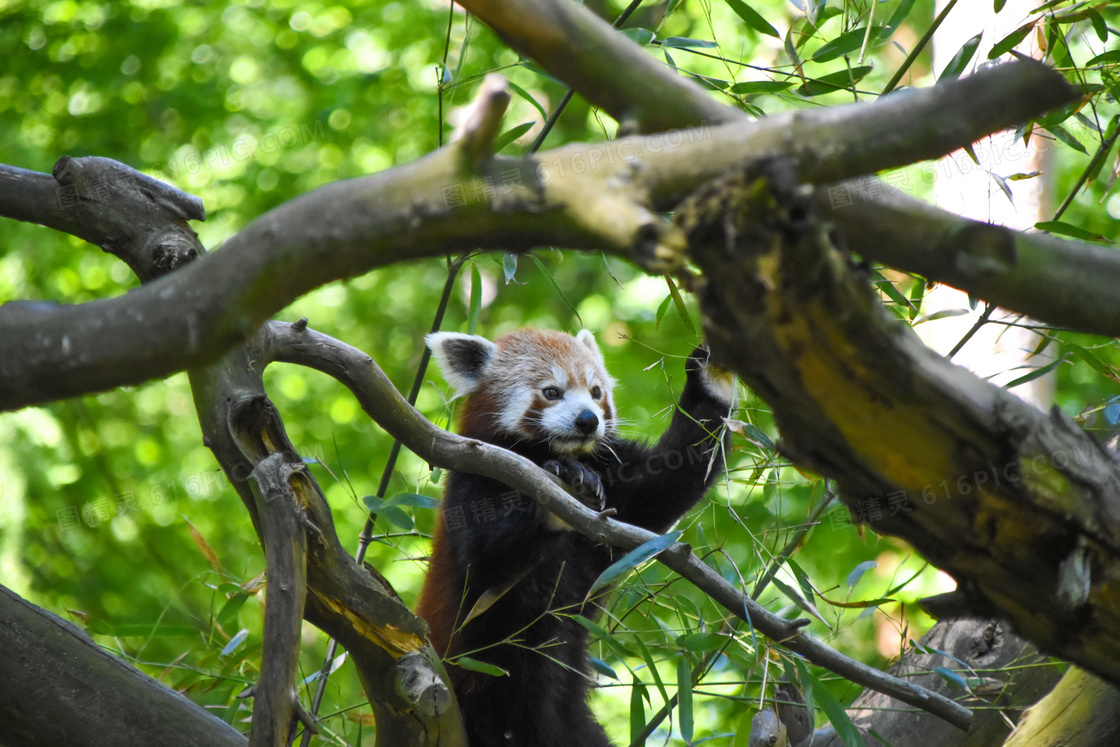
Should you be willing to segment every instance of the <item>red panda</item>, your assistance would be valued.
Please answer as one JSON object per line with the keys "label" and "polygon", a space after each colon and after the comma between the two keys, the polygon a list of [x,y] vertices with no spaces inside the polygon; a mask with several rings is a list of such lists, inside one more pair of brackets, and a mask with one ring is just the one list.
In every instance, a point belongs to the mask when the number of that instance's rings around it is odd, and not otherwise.
{"label": "red panda", "polygon": [[[598,606],[584,601],[595,579],[620,553],[566,529],[547,509],[494,479],[453,471],[448,478],[418,613],[428,622],[436,651],[450,660],[463,654],[504,669],[509,675],[495,676],[452,665],[449,669],[471,747],[610,747],[604,730],[593,718],[587,700],[590,679],[587,631],[570,616],[576,613],[595,619]],[[696,349],[686,363],[686,382],[669,427],[655,446],[619,438],[612,394],[613,383],[593,335],[586,329],[575,335],[524,328],[492,341],[478,336],[441,332],[425,338],[437,363],[458,396],[467,396],[458,427],[460,434],[513,450],[561,477],[583,501],[597,509],[614,509],[614,518],[663,534],[700,499],[723,467],[722,419],[736,403],[732,377],[709,367],[705,351]],[[478,615],[471,612],[483,594],[498,599]]]}

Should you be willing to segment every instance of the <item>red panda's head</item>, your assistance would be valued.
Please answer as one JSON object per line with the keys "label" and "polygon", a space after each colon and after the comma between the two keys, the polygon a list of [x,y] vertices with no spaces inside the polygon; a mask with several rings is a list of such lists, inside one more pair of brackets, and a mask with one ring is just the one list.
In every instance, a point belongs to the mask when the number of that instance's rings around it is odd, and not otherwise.
{"label": "red panda's head", "polygon": [[480,439],[491,433],[546,445],[559,454],[589,452],[604,439],[615,435],[616,427],[612,391],[614,382],[605,370],[603,357],[592,334],[584,329],[574,337],[565,333],[526,328],[512,332],[493,342],[478,336],[446,332],[433,333],[425,338],[446,380],[454,387],[457,396],[469,396],[461,431]]}

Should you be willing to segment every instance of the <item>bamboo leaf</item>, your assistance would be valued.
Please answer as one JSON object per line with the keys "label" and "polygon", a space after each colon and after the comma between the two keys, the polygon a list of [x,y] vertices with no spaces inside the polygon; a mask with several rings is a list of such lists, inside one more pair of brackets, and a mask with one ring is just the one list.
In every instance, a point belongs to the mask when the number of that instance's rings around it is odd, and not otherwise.
{"label": "bamboo leaf", "polygon": [[693,698],[692,694],[691,671],[687,657],[682,656],[678,660],[677,674],[678,686],[678,720],[682,739],[688,744],[692,744],[694,729]]}
{"label": "bamboo leaf", "polygon": [[474,334],[476,329],[481,310],[482,280],[480,271],[476,263],[471,262],[471,283],[468,309],[467,334]]}
{"label": "bamboo leaf", "polygon": [[677,542],[682,534],[680,529],[647,541],[629,552],[605,570],[594,582],[588,594],[590,596],[600,589],[608,585],[621,576],[629,572],[638,566],[650,560]]}
{"label": "bamboo leaf", "polygon": [[505,676],[509,674],[506,670],[494,665],[484,662],[478,660],[468,656],[461,656],[452,662],[466,670],[488,674],[494,676]]}
{"label": "bamboo leaf", "polygon": [[746,95],[772,93],[778,93],[789,89],[793,83],[790,79],[785,81],[749,81],[735,84],[729,89],[732,94]]}
{"label": "bamboo leaf", "polygon": [[[824,44],[813,53],[810,60],[820,63],[827,62],[860,48],[867,33],[867,28],[863,27],[842,34],[834,39]],[[873,26],[871,33],[876,35],[882,32],[883,27]]]}
{"label": "bamboo leaf", "polygon": [[853,67],[849,70],[843,70],[817,78],[808,80],[796,90],[799,94],[809,97],[820,95],[836,91],[849,89],[869,73],[873,69],[869,65]]}
{"label": "bamboo leaf", "polygon": [[247,629],[240,629],[231,639],[222,650],[219,655],[224,657],[236,650],[248,638],[249,632]]}
{"label": "bamboo leaf", "polygon": [[860,733],[836,698],[832,694],[820,681],[804,670],[802,674],[808,677],[812,684],[812,690],[815,701],[821,708],[846,747],[864,747],[865,743]]}
{"label": "bamboo leaf", "polygon": [[1035,27],[1037,21],[1032,21],[1022,25],[1014,31],[1009,34],[995,44],[987,56],[989,60],[995,59],[1003,54],[1008,52],[1020,43]]}
{"label": "bamboo leaf", "polygon": [[495,138],[494,147],[494,153],[500,152],[503,148],[511,143],[528,131],[535,123],[535,121],[530,121],[518,125],[508,130]]}
{"label": "bamboo leaf", "polygon": [[1034,370],[1012,381],[1005,385],[1005,389],[1010,389],[1020,385],[1037,379],[1051,372],[1066,361],[1066,356],[1064,355],[1047,365]]}
{"label": "bamboo leaf", "polygon": [[847,578],[847,585],[850,589],[854,587],[868,570],[877,567],[877,562],[873,560],[868,560],[857,565],[849,574]]}
{"label": "bamboo leaf", "polygon": [[684,302],[675,283],[670,275],[666,274],[665,278],[668,285],[672,300],[678,314],[688,331],[693,335],[698,335],[696,328],[691,319]]}
{"label": "bamboo leaf", "polygon": [[959,77],[970,63],[976,52],[982,37],[982,33],[969,39],[957,52],[946,66],[937,80],[953,80]]}
{"label": "bamboo leaf", "polygon": [[761,33],[776,38],[781,38],[779,32],[762,16],[756,11],[741,0],[727,0],[729,6],[748,26]]}

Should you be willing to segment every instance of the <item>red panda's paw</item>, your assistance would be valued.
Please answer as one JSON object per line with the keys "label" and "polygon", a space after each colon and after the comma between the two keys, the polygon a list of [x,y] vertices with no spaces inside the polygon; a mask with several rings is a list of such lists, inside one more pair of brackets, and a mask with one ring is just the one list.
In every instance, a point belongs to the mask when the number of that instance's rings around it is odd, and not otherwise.
{"label": "red panda's paw", "polygon": [[605,507],[605,494],[600,476],[594,471],[579,461],[570,459],[554,459],[543,463],[542,468],[559,477],[570,489],[573,494],[585,505],[597,511],[602,511]]}
{"label": "red panda's paw", "polygon": [[686,373],[690,376],[698,376],[706,392],[714,398],[732,407],[738,403],[738,394],[734,374],[711,363],[709,350],[704,346],[698,346],[692,351],[686,364]]}

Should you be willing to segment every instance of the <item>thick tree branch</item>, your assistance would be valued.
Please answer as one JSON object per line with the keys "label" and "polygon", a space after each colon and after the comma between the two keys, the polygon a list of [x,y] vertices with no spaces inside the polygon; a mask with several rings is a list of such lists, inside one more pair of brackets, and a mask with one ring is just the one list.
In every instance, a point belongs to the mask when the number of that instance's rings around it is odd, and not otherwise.
{"label": "thick tree branch", "polygon": [[1036,64],[1023,62],[897,99],[898,103],[848,106],[682,133],[675,140],[665,135],[637,136],[598,146],[569,146],[522,160],[489,158],[474,173],[463,168],[473,161],[468,147],[458,142],[413,163],[368,177],[328,185],[283,205],[253,222],[217,251],[126,296],[71,306],[16,301],[0,307],[0,410],[144,381],[214,360],[298,296],[318,286],[396,262],[446,254],[466,242],[484,249],[523,250],[547,244],[615,252],[661,272],[683,261],[683,239],[677,229],[656,215],[705,179],[721,174],[732,163],[776,152],[793,158],[804,180],[818,184],[908,162],[903,136],[885,134],[905,115],[924,124],[909,143],[920,157],[948,151],[1067,99],[1068,90],[1058,76]]}
{"label": "thick tree branch", "polygon": [[959,288],[995,304],[1047,323],[1111,337],[1120,336],[1120,253],[1113,248],[1060,239],[1045,234],[1020,232],[956,216],[901,193],[885,193],[873,202],[857,202],[833,209],[828,192],[820,191],[815,202],[821,214],[841,227],[845,245],[872,260]]}
{"label": "thick tree branch", "polygon": [[[328,373],[352,390],[364,410],[393,437],[401,441],[422,458],[447,469],[460,470],[493,477],[535,499],[581,533],[603,544],[630,549],[656,537],[652,533],[629,525],[603,519],[569,495],[558,485],[554,478],[523,457],[483,442],[458,436],[436,427],[410,406],[368,356],[358,350],[305,327],[274,322],[266,326],[274,345],[269,358],[303,365]],[[677,544],[659,556],[662,562],[761,633],[797,654],[850,680],[927,711],[967,730],[972,714],[950,700],[854,661],[805,634],[802,623],[778,618],[728,582],[691,552],[687,545]]]}
{"label": "thick tree branch", "polygon": [[[966,744],[973,746],[1002,744],[1024,708],[1046,693],[1061,678],[1062,666],[1039,655],[1034,647],[1008,629],[1006,624],[994,620],[973,618],[938,622],[920,641],[921,647],[912,646],[888,669],[891,674],[950,697],[963,697],[965,703],[974,707],[974,722]],[[960,732],[924,713],[900,708],[891,699],[873,691],[864,691],[847,710],[868,745],[887,743],[895,747],[956,747],[962,743]],[[818,729],[811,745],[791,742],[792,747],[844,747],[842,739],[831,726]],[[942,676],[935,668],[946,668],[960,676],[960,683],[967,683],[968,690]]]}
{"label": "thick tree branch", "polygon": [[[929,206],[922,208],[903,195],[845,207],[831,216],[847,231],[854,231],[867,257],[948,284],[1005,307],[1057,325],[1113,337],[1120,336],[1120,268],[1116,253],[1088,244],[985,227]],[[711,97],[692,80],[681,76],[646,53],[624,35],[614,32],[585,8],[563,0],[464,0],[462,4],[522,52],[621,122],[636,119],[644,132],[746,120],[747,114],[729,106],[714,111]],[[857,158],[862,148],[901,147],[912,162],[942,154],[919,155],[909,134],[918,131],[949,133],[959,126],[968,131],[992,113],[984,104],[992,93],[1013,85],[1021,91],[1015,111],[1003,111],[1018,123],[1037,115],[1026,111],[1036,91],[1045,98],[1062,96],[1057,75],[1043,86],[1023,71],[1004,70],[988,78],[973,75],[969,114],[943,100],[935,104],[941,111],[902,106],[913,90],[880,98],[867,114],[887,105],[901,115],[858,124],[847,120],[842,126],[851,139],[840,146],[851,149],[840,157],[814,134],[796,135],[798,112],[768,117],[790,124],[789,139],[808,149],[821,149],[817,157],[825,164]],[[649,78],[661,81],[673,94],[652,95],[640,84]],[[825,173],[811,173],[799,167],[801,181],[818,184],[830,180]],[[624,58],[642,68],[616,67],[610,61]],[[565,37],[561,45],[551,33],[562,23]],[[725,145],[715,140],[708,142],[717,154]],[[789,153],[789,148],[769,146],[772,153]],[[682,184],[699,184],[684,174]],[[867,175],[884,168],[880,166],[863,170]],[[756,135],[780,135],[780,131],[765,131]],[[656,198],[658,186],[669,181],[649,186]],[[631,76],[631,69],[642,69],[641,76]]]}
{"label": "thick tree branch", "polygon": [[[293,550],[268,538],[272,533],[265,510],[288,515],[283,523],[297,522],[306,542],[306,593],[302,615],[345,647],[356,668],[378,724],[378,747],[408,744],[420,747],[465,747],[462,725],[442,663],[427,639],[428,627],[407,608],[384,579],[372,569],[359,565],[340,543],[327,502],[290,443],[277,413],[265,395],[260,374],[274,356],[275,344],[268,326],[212,366],[189,372],[204,439],[248,509],[258,534],[276,553],[266,556],[272,569],[274,560]],[[250,486],[250,475],[261,477],[280,469],[292,490],[277,489],[289,499],[259,504]],[[277,610],[281,630],[291,615]],[[276,656],[291,656],[291,640]],[[253,472],[267,461],[271,465],[260,472]],[[261,718],[279,720],[261,710]],[[299,580],[290,571],[284,578]],[[277,684],[280,673],[270,681]]]}
{"label": "thick tree branch", "polygon": [[258,399],[231,409],[230,429],[244,452],[254,454],[257,460],[251,485],[261,523],[261,542],[266,560],[267,590],[260,677],[253,690],[254,705],[250,741],[251,747],[286,746],[292,741],[289,735],[297,702],[294,686],[298,673],[300,641],[307,588],[308,542],[296,492],[310,489],[305,469],[291,470],[282,453],[267,454],[266,441],[268,412],[254,406]]}
{"label": "thick tree branch", "polygon": [[56,164],[51,175],[0,164],[0,216],[43,225],[81,238],[120,258],[145,282],[183,265],[204,252],[187,220],[205,220],[205,212],[200,199],[110,159],[98,157],[71,158],[63,156]]}
{"label": "thick tree branch", "polygon": [[932,352],[904,325],[883,309],[866,282],[832,247],[828,229],[814,215],[808,189],[797,186],[791,167],[772,161],[708,186],[679,209],[679,218],[689,229],[694,256],[706,276],[700,293],[708,341],[716,361],[738,373],[772,408],[783,437],[782,447],[795,461],[837,481],[844,499],[860,521],[910,542],[930,561],[954,575],[976,608],[998,611],[1043,651],[1071,660],[1113,682],[1120,682],[1120,598],[1113,592],[1120,575],[1120,462],[1057,410],[1045,414]]}
{"label": "thick tree branch", "polygon": [[87,745],[91,747],[113,747],[124,744],[157,744],[171,747],[203,745],[218,747],[245,747],[245,737],[213,714],[100,648],[79,628],[51,613],[30,604],[8,589],[0,586],[0,730],[6,747],[50,745]]}
{"label": "thick tree branch", "polygon": [[743,115],[736,108],[717,102],[692,82],[654,59],[581,4],[546,0],[464,0],[460,4],[490,26],[511,48],[533,59],[551,74],[581,93],[593,104],[601,107],[627,130],[648,133],[677,128],[734,121]]}

